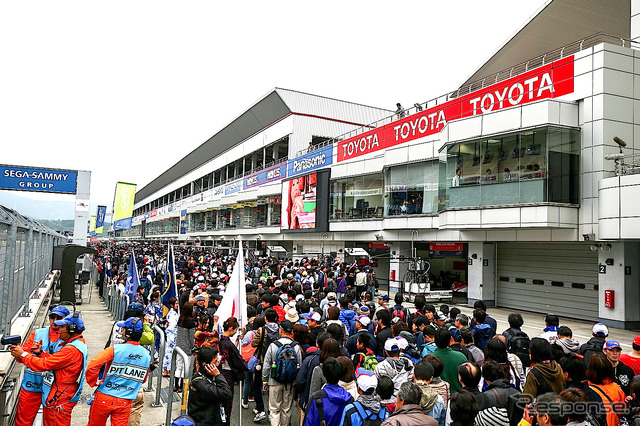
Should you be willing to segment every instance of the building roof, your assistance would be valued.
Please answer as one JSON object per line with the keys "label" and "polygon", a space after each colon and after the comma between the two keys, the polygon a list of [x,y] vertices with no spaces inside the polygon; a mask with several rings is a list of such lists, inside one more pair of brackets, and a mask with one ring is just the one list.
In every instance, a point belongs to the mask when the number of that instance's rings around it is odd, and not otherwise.
{"label": "building roof", "polygon": [[392,114],[392,111],[353,103],[291,90],[279,88],[275,88],[227,125],[202,144],[137,192],[135,199],[136,203],[143,200],[178,179],[262,130],[290,115],[294,114],[338,120],[359,126],[366,125]]}
{"label": "building roof", "polygon": [[548,0],[545,5],[524,24],[516,33],[500,46],[496,52],[461,84],[462,87],[529,60],[545,54],[566,45],[597,33],[602,33],[626,39],[630,39],[631,0]]}

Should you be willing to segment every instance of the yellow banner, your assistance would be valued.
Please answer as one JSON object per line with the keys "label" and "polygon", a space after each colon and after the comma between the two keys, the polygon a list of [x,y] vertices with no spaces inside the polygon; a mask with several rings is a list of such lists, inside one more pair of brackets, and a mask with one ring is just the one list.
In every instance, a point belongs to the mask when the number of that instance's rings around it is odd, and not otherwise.
{"label": "yellow banner", "polygon": [[116,188],[116,192],[114,208],[114,216],[113,220],[114,224],[114,229],[131,229],[131,221],[136,189],[136,185],[122,182],[118,182]]}
{"label": "yellow banner", "polygon": [[102,226],[100,227],[95,229],[96,234],[103,234],[104,228],[104,226]]}
{"label": "yellow banner", "polygon": [[91,215],[90,220],[89,232],[93,232],[96,230],[95,226],[97,217],[96,216],[92,216]]}

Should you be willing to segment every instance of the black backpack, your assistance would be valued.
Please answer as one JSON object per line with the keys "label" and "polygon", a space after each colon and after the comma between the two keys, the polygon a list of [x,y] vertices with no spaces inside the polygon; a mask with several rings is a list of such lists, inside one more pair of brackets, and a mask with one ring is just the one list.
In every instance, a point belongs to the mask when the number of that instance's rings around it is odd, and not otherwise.
{"label": "black backpack", "polygon": [[386,408],[382,407],[378,413],[373,413],[373,412],[366,416],[366,412],[361,404],[355,401],[353,404],[357,411],[362,421],[361,426],[380,426],[384,420],[381,417],[380,413],[386,411]]}
{"label": "black backpack", "polygon": [[525,367],[531,364],[529,352],[530,345],[531,341],[529,337],[524,332],[520,331],[516,331],[511,337],[509,341],[508,352],[512,353],[519,357]]}

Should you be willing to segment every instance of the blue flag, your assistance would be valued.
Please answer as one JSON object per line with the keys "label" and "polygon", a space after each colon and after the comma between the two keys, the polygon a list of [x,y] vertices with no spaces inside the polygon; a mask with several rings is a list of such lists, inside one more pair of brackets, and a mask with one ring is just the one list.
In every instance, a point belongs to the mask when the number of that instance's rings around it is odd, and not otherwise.
{"label": "blue flag", "polygon": [[98,228],[104,226],[105,217],[106,215],[106,211],[107,207],[99,205],[97,209],[97,215],[95,227]]}
{"label": "blue flag", "polygon": [[125,289],[125,294],[129,295],[130,304],[133,300],[136,293],[137,293],[140,282],[137,268],[135,260],[135,255],[132,249],[128,270],[127,283]]}
{"label": "blue flag", "polygon": [[173,246],[169,245],[167,256],[167,267],[164,281],[164,285],[161,303],[169,309],[172,308],[168,305],[171,298],[177,298],[177,288],[175,268],[175,262]]}

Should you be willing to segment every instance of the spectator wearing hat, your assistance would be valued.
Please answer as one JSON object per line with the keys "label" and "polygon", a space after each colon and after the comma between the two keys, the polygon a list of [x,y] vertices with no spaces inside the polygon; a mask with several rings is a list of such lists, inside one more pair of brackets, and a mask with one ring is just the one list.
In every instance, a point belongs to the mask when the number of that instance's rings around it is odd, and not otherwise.
{"label": "spectator wearing hat", "polygon": [[604,346],[603,352],[613,367],[615,380],[613,381],[618,384],[627,396],[630,396],[630,383],[633,379],[635,375],[632,368],[624,364],[620,359],[622,349],[618,341],[612,340],[607,340]]}
{"label": "spectator wearing hat", "polygon": [[345,373],[341,364],[335,357],[330,357],[322,363],[322,373],[326,380],[326,385],[321,389],[311,395],[304,423],[305,426],[311,426],[321,424],[328,426],[340,426],[345,407],[351,402],[353,402],[353,397],[342,387],[338,383]]}
{"label": "spectator wearing hat", "polygon": [[385,294],[378,296],[378,306],[375,310],[375,314],[376,313],[382,310],[388,310],[388,308],[387,304],[389,301],[389,296]]}
{"label": "spectator wearing hat", "polygon": [[595,323],[592,328],[592,337],[586,343],[582,344],[578,350],[578,354],[582,355],[584,358],[585,364],[588,365],[590,357],[594,354],[598,354],[602,353],[606,339],[609,333],[606,325],[602,323]]}
{"label": "spectator wearing hat", "polygon": [[287,426],[290,422],[294,398],[294,387],[289,383],[282,383],[277,381],[271,374],[272,366],[276,361],[276,356],[278,349],[284,345],[292,345],[296,355],[298,367],[302,364],[302,353],[300,347],[293,339],[293,323],[287,320],[283,320],[279,325],[280,338],[270,344],[265,354],[262,369],[262,381],[269,384],[269,417],[272,426],[283,424]]}
{"label": "spectator wearing hat", "polygon": [[332,292],[328,292],[326,298],[323,299],[320,303],[320,309],[322,310],[323,314],[323,319],[326,320],[327,316],[327,311],[329,307],[338,305],[338,301],[336,299],[336,293],[331,291]]}
{"label": "spectator wearing hat", "polygon": [[420,361],[415,366],[413,379],[422,392],[421,406],[424,413],[425,414],[433,418],[438,422],[439,426],[445,426],[446,410],[443,398],[435,390],[431,388],[430,384],[434,375],[434,368],[428,361]]}
{"label": "spectator wearing hat", "polygon": [[345,346],[348,351],[350,355],[355,355],[358,351],[357,345],[358,337],[363,334],[367,334],[369,337],[369,344],[367,347],[375,354],[377,347],[377,343],[375,337],[367,330],[371,322],[370,318],[366,315],[361,315],[355,318],[355,333],[349,337]]}
{"label": "spectator wearing hat", "polygon": [[317,339],[320,334],[326,331],[325,327],[322,323],[320,313],[315,311],[311,312],[307,320],[307,325],[309,329],[309,344],[312,346],[316,344]]}
{"label": "spectator wearing hat", "polygon": [[629,354],[621,354],[620,361],[633,369],[635,375],[640,375],[640,334],[633,339],[632,345],[632,352]]}
{"label": "spectator wearing hat", "polygon": [[451,339],[449,347],[454,351],[462,353],[470,363],[476,361],[472,354],[467,348],[462,345],[462,341],[463,339],[461,331],[458,328],[452,327],[448,330],[451,336]]}
{"label": "spectator wearing hat", "polygon": [[378,363],[374,371],[378,379],[381,377],[389,377],[394,382],[394,395],[397,395],[401,384],[411,379],[413,375],[414,365],[412,361],[406,357],[400,357],[401,348],[399,340],[395,338],[390,338],[385,342],[384,347],[386,358],[382,361]]}
{"label": "spectator wearing hat", "polygon": [[[16,410],[15,425],[20,426],[32,425],[40,408],[42,399],[42,375],[28,368],[25,368],[17,405]],[[32,347],[44,348],[44,350],[50,354],[54,354],[59,348],[60,340],[59,326],[55,324],[55,320],[60,320],[69,315],[69,311],[65,306],[59,305],[54,305],[49,312],[49,327],[41,328],[31,332],[24,344],[22,345],[22,349],[28,353],[32,353]],[[22,358],[18,358],[17,361],[22,364]]]}
{"label": "spectator wearing hat", "polygon": [[450,394],[457,392],[461,387],[458,377],[458,366],[468,361],[467,358],[461,353],[454,351],[450,348],[451,336],[450,332],[443,328],[436,331],[434,338],[437,347],[438,348],[431,354],[441,359],[444,364],[444,367],[441,376],[442,379],[450,384]]}
{"label": "spectator wearing hat", "polygon": [[224,377],[220,371],[220,363],[217,349],[210,347],[203,347],[198,353],[196,361],[198,367],[189,385],[188,402],[188,412],[193,419],[196,426],[219,426],[225,424],[221,414],[226,415],[224,404],[233,397],[228,384]]}
{"label": "spectator wearing hat", "polygon": [[223,297],[222,295],[213,293],[209,298],[208,310],[206,311],[210,314],[208,315],[214,316],[216,313],[221,303]]}
{"label": "spectator wearing hat", "polygon": [[47,352],[38,344],[34,345],[30,353],[24,350],[19,346],[10,346],[11,352],[15,359],[22,358],[23,365],[32,370],[38,372],[48,372],[43,375],[42,397],[43,411],[43,421],[45,425],[68,425],[71,421],[71,413],[81,395],[87,363],[87,348],[82,334],[85,329],[84,323],[78,312],[55,321],[55,325],[59,326],[60,340],[59,349],[52,354]]}
{"label": "spectator wearing hat", "polygon": [[538,337],[546,340],[550,343],[554,343],[558,336],[557,332],[559,327],[559,316],[552,314],[547,314],[545,317],[545,327],[542,333]]}
{"label": "spectator wearing hat", "polygon": [[110,416],[111,424],[124,426],[128,424],[133,403],[137,398],[143,384],[146,380],[151,359],[149,353],[145,348],[141,347],[139,342],[143,331],[143,320],[137,317],[131,317],[116,324],[124,330],[124,343],[110,346],[99,353],[88,365],[86,374],[87,384],[92,387],[96,386],[99,381],[99,372],[104,368],[106,373],[94,395],[94,399],[89,414],[89,425],[103,425]]}
{"label": "spectator wearing hat", "polygon": [[345,426],[360,426],[367,420],[378,420],[385,421],[389,416],[389,412],[385,407],[381,405],[380,397],[375,392],[378,385],[378,381],[374,373],[361,368],[356,371],[356,380],[358,391],[358,398],[353,402],[347,405],[344,410],[342,415],[341,424]]}
{"label": "spectator wearing hat", "polygon": [[206,304],[207,299],[203,293],[200,294],[199,294],[195,297],[194,314],[194,318],[198,318],[201,314],[207,313],[207,309]]}
{"label": "spectator wearing hat", "polygon": [[382,423],[382,426],[438,426],[438,422],[434,419],[424,414],[421,404],[422,396],[422,392],[420,388],[417,384],[410,382],[403,382],[397,394],[396,405],[396,409],[390,417]]}

